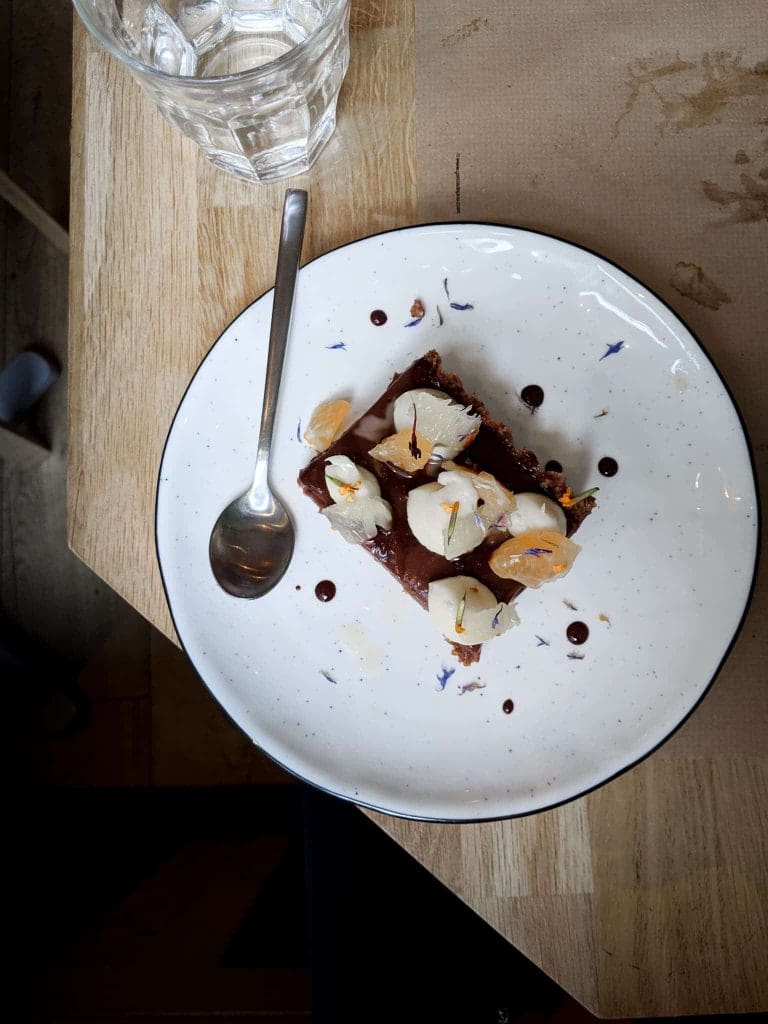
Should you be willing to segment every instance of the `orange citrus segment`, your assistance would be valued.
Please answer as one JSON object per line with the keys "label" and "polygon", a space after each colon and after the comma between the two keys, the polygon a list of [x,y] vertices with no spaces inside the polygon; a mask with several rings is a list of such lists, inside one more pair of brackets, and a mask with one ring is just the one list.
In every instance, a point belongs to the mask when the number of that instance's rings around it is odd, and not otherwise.
{"label": "orange citrus segment", "polygon": [[324,451],[335,439],[350,408],[350,403],[345,400],[334,400],[319,405],[314,411],[304,433],[304,440],[319,452]]}
{"label": "orange citrus segment", "polygon": [[505,542],[495,549],[489,560],[490,569],[500,577],[514,580],[528,587],[538,588],[541,584],[565,575],[570,569],[581,548],[571,540],[556,531],[536,529],[519,535]]}
{"label": "orange citrus segment", "polygon": [[430,441],[420,433],[409,428],[398,432],[385,438],[368,453],[379,461],[388,463],[408,473],[413,473],[425,466],[429,459],[433,447]]}

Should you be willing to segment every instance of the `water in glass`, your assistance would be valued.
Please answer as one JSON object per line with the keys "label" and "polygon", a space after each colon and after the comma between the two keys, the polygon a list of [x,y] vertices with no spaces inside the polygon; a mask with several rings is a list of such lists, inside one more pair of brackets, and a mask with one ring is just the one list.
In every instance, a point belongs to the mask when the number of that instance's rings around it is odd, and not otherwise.
{"label": "water in glass", "polygon": [[310,166],[334,130],[337,96],[348,65],[348,0],[75,0],[75,4],[94,35],[125,61],[169,121],[197,142],[216,166],[250,180],[263,181],[298,173]]}

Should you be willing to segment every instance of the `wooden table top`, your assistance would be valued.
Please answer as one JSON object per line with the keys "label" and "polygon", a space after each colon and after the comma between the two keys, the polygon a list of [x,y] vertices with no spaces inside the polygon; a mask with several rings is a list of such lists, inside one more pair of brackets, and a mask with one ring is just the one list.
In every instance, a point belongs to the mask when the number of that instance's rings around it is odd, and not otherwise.
{"label": "wooden table top", "polygon": [[[707,700],[675,737],[645,763],[585,798],[531,818],[471,826],[431,825],[370,815],[390,834],[476,911],[593,1012],[604,1018],[768,1010],[766,711],[766,590],[763,577],[741,638]],[[193,144],[168,127],[122,66],[97,48],[78,24],[75,31],[72,179],[68,524],[71,547],[86,563],[170,638],[174,635],[156,564],[153,530],[155,476],[170,419],[196,365],[222,329],[249,301],[271,286],[284,185],[249,187],[207,166]],[[766,416],[746,378],[737,387],[738,357],[748,350],[755,379],[766,370],[765,344],[760,349],[739,311],[768,320],[764,296],[737,289],[723,299],[691,295],[690,276],[670,277],[669,267],[688,265],[691,248],[676,250],[662,228],[643,234],[648,211],[628,208],[622,221],[599,215],[611,200],[611,184],[592,171],[581,180],[570,165],[574,202],[562,203],[563,185],[535,172],[522,140],[540,126],[518,125],[519,163],[508,168],[510,194],[525,197],[525,218],[499,213],[499,198],[471,176],[492,150],[446,163],[428,133],[436,97],[419,93],[425,61],[448,62],[457,42],[481,46],[483,23],[469,12],[433,44],[419,45],[418,15],[407,0],[359,0],[352,6],[353,58],[342,98],[338,132],[312,173],[291,183],[311,188],[306,259],[366,233],[436,218],[507,219],[563,235],[602,250],[665,296],[703,338],[737,392],[763,466]],[[727,279],[747,280],[750,265],[739,247],[765,245],[765,170],[749,169],[755,195],[747,212],[749,237],[724,228],[711,248],[733,255],[719,270]],[[700,236],[705,214],[673,196],[662,217],[681,224],[690,245]],[[590,138],[577,126],[568,145],[589,155]],[[653,143],[661,148],[686,144],[672,129]],[[467,151],[461,129],[454,125],[446,148]],[[639,96],[650,73],[646,65],[629,82]],[[655,94],[675,71],[661,62]],[[633,185],[623,179],[615,209]]]}

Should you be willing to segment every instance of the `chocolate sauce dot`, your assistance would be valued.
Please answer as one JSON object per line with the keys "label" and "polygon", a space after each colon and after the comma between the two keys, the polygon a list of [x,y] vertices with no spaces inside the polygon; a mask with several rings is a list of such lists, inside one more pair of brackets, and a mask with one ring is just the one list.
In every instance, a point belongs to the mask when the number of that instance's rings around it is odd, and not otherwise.
{"label": "chocolate sauce dot", "polygon": [[606,477],[613,477],[618,471],[618,464],[616,460],[611,457],[602,457],[598,463],[598,469],[601,474]]}
{"label": "chocolate sauce dot", "polygon": [[318,600],[325,603],[331,601],[334,597],[336,593],[336,586],[331,580],[323,580],[318,583],[315,588],[315,594]]}
{"label": "chocolate sauce dot", "polygon": [[532,384],[523,388],[520,396],[525,405],[533,412],[537,408],[542,405],[544,398],[544,390],[538,385]]}
{"label": "chocolate sauce dot", "polygon": [[502,709],[505,714],[511,714],[514,709],[514,702],[510,699],[508,699],[503,702]]}
{"label": "chocolate sauce dot", "polygon": [[586,642],[589,635],[589,630],[586,624],[581,621],[575,621],[568,625],[566,632],[567,638],[573,645],[580,645]]}
{"label": "chocolate sauce dot", "polygon": [[387,321],[387,314],[383,310],[377,309],[371,312],[370,317],[371,322],[376,326],[383,326]]}
{"label": "chocolate sauce dot", "polygon": [[294,586],[296,591],[300,591],[301,589],[301,585],[298,584]]}
{"label": "chocolate sauce dot", "polygon": [[545,470],[551,472],[562,472],[563,466],[556,460],[549,460],[545,466]]}

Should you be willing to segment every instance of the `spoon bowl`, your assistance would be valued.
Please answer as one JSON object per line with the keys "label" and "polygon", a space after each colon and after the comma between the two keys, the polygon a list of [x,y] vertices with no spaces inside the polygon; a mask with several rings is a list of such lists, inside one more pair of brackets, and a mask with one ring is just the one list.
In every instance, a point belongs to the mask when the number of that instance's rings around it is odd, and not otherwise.
{"label": "spoon bowl", "polygon": [[269,479],[269,461],[280,380],[290,327],[293,301],[306,219],[307,193],[301,190],[288,190],[285,199],[277,266],[261,422],[253,483],[248,491],[238,497],[223,510],[213,527],[209,544],[209,560],[214,577],[222,588],[234,597],[251,599],[263,597],[279,582],[291,562],[295,537],[294,528],[288,512],[271,490]]}
{"label": "spoon bowl", "polygon": [[241,495],[222,511],[211,534],[210,547],[210,561],[218,583],[226,591],[235,597],[251,599],[261,597],[274,587],[288,568],[294,550],[294,529],[287,511],[279,500],[272,495],[268,507],[257,511],[250,508],[247,495]]}

